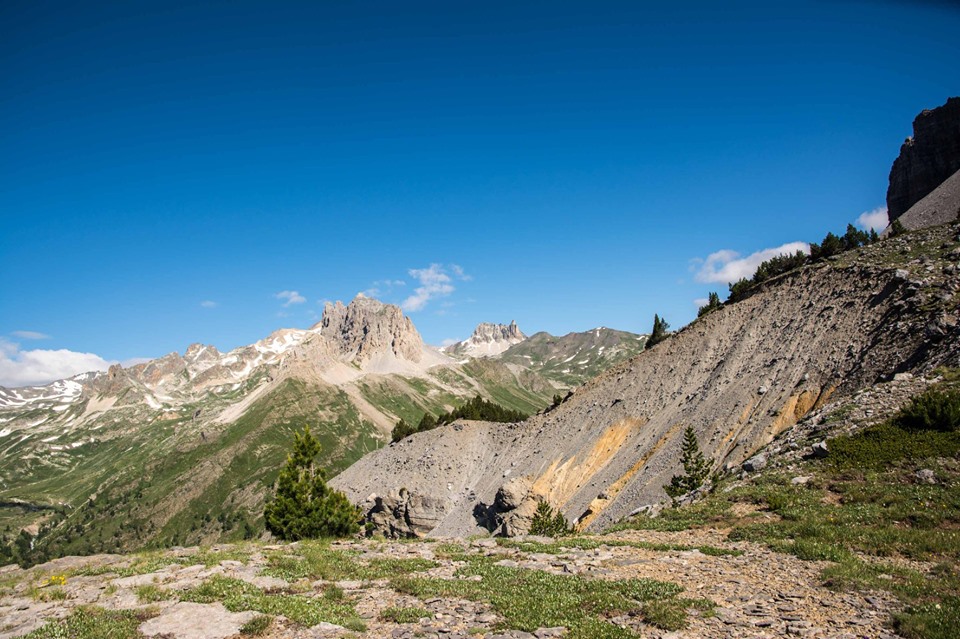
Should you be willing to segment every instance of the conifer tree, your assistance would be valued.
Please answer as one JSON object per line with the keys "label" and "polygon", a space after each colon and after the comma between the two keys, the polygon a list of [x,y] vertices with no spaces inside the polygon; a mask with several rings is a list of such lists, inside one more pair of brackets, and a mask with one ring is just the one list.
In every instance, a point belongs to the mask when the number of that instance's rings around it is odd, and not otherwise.
{"label": "conifer tree", "polygon": [[295,433],[293,451],[288,455],[286,463],[277,480],[275,498],[266,504],[264,515],[268,530],[284,540],[326,537],[343,537],[356,533],[359,528],[358,510],[348,501],[344,494],[327,486],[325,479],[325,471],[314,464],[322,446],[311,433],[309,427],[305,427],[302,434]]}
{"label": "conifer tree", "polygon": [[704,457],[699,447],[695,431],[689,425],[685,430],[683,439],[681,460],[684,470],[684,474],[673,477],[670,484],[664,488],[668,495],[675,498],[692,491],[701,486],[709,475],[710,469],[710,464]]}
{"label": "conifer tree", "polygon": [[645,349],[648,349],[665,340],[668,335],[669,325],[666,321],[655,314],[653,326],[650,337],[647,340],[645,344]]}

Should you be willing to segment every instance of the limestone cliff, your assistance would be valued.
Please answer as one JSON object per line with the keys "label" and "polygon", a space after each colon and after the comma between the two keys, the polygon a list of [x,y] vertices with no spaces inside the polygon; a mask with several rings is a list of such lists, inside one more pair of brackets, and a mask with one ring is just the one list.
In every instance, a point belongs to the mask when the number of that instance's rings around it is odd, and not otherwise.
{"label": "limestone cliff", "polygon": [[913,136],[904,142],[890,172],[887,199],[888,216],[891,222],[902,215],[960,169],[960,97],[951,97],[943,106],[922,111],[913,122]]}
{"label": "limestone cliff", "polygon": [[359,295],[346,307],[340,302],[326,304],[321,322],[318,326],[320,334],[332,340],[344,358],[362,364],[378,354],[390,353],[398,358],[418,363],[423,355],[423,342],[411,320],[403,314],[399,307],[386,304],[372,298]]}

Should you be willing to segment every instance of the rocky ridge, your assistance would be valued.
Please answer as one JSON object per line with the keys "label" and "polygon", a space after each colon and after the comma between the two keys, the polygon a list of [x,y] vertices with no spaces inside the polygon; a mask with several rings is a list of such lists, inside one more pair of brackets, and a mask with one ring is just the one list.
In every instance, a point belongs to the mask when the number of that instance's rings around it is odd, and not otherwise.
{"label": "rocky ridge", "polygon": [[442,348],[443,352],[458,357],[492,357],[501,354],[512,346],[525,340],[526,336],[520,330],[515,321],[511,321],[510,325],[486,323],[479,324],[468,339]]}
{"label": "rocky ridge", "polygon": [[890,172],[887,199],[888,216],[891,222],[904,214],[913,206],[960,169],[960,97],[950,97],[943,106],[922,111],[913,121],[913,135],[904,142]]}
{"label": "rocky ridge", "polygon": [[894,374],[923,371],[958,360],[959,226],[949,225],[912,233],[841,255],[835,260],[803,267],[762,285],[755,295],[703,317],[662,344],[590,381],[555,409],[517,425],[463,422],[413,436],[369,455],[333,480],[357,503],[404,488],[411,494],[434,498],[434,517],[441,516],[431,535],[467,535],[486,530],[520,533],[530,519],[513,516],[520,506],[503,510],[501,494],[524,486],[520,504],[546,499],[586,531],[600,530],[644,506],[663,500],[662,486],[677,472],[682,429],[691,425],[715,469],[737,468],[766,444],[830,400],[850,396]]}

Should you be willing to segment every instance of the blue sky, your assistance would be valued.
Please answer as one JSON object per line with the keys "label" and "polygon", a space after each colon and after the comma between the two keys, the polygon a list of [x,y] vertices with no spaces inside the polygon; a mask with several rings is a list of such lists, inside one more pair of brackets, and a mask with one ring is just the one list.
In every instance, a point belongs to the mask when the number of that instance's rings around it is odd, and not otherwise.
{"label": "blue sky", "polygon": [[467,336],[478,321],[517,321],[525,332],[567,333],[600,325],[647,332],[656,311],[678,328],[696,316],[695,300],[727,287],[704,280],[749,268],[735,259],[792,242],[814,241],[884,204],[889,168],[916,114],[960,93],[960,9],[947,2],[687,3],[678,8],[633,2],[341,3],[53,3],[8,1],[0,4],[0,123],[4,152],[0,157],[0,269],[0,384],[24,381],[30,353],[53,353],[39,367],[87,353],[103,361],[159,356],[200,340],[225,350],[254,341],[283,326],[306,327],[317,321],[324,300],[348,300],[364,289],[405,307],[429,343]]}

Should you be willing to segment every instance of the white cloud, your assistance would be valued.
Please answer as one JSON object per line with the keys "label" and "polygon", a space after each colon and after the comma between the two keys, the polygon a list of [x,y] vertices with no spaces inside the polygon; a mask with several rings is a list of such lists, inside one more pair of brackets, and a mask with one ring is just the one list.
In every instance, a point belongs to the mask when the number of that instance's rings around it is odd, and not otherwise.
{"label": "white cloud", "polygon": [[11,335],[22,339],[33,340],[37,340],[50,339],[52,336],[39,332],[22,330],[12,331]]}
{"label": "white cloud", "polygon": [[275,294],[274,298],[278,299],[285,300],[283,306],[288,307],[295,304],[300,304],[306,302],[306,298],[299,294],[299,292],[294,290],[286,290]]}
{"label": "white cloud", "polygon": [[200,303],[201,307],[205,308],[210,309],[218,307],[218,303],[214,301],[210,300],[205,300]]}
{"label": "white cloud", "polygon": [[857,225],[866,230],[872,229],[878,232],[883,231],[887,226],[889,222],[888,213],[886,206],[881,206],[872,210],[864,212],[857,218]]}
{"label": "white cloud", "polygon": [[65,349],[50,350],[40,349],[21,351],[19,345],[0,339],[0,385],[10,387],[45,384],[81,373],[92,371],[105,371],[113,362],[107,361],[95,354],[70,351]]}
{"label": "white cloud", "polygon": [[[403,310],[409,312],[422,310],[428,302],[434,299],[448,296],[455,291],[451,278],[442,265],[435,263],[424,269],[410,269],[409,273],[420,285],[414,290],[413,294],[406,298],[401,305]],[[460,279],[464,279],[461,271]]]}
{"label": "white cloud", "polygon": [[693,302],[697,309],[707,305],[709,302],[708,298],[697,298],[693,300]]}
{"label": "white cloud", "polygon": [[451,264],[450,267],[456,278],[463,281],[468,281],[472,280],[472,276],[466,274],[462,268],[462,267],[456,264]]}
{"label": "white cloud", "polygon": [[396,280],[386,279],[374,281],[368,289],[360,292],[363,296],[374,298],[381,298],[382,295],[389,295],[393,289],[405,286],[406,282],[402,280]]}
{"label": "white cloud", "polygon": [[799,251],[809,252],[809,244],[805,242],[791,242],[778,247],[763,249],[743,258],[735,251],[725,249],[712,253],[704,260],[693,260],[694,267],[699,266],[695,275],[696,281],[704,283],[717,283],[726,284],[737,281],[742,278],[751,278],[760,263],[778,255],[793,254]]}

